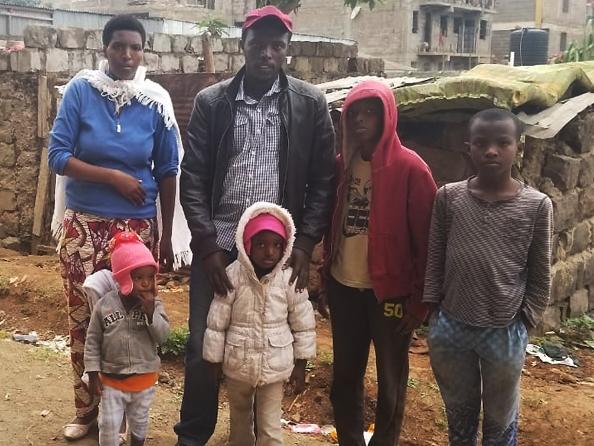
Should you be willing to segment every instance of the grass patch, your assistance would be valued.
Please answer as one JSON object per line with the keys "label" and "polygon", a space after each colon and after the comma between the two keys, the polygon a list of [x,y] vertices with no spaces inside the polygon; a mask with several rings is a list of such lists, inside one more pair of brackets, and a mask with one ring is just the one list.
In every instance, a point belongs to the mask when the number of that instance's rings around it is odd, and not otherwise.
{"label": "grass patch", "polygon": [[171,330],[168,338],[159,348],[160,356],[179,357],[185,355],[186,349],[186,345],[188,340],[189,334],[189,330],[184,327],[179,327]]}
{"label": "grass patch", "polygon": [[321,352],[318,354],[317,361],[318,363],[323,365],[330,366],[333,364],[333,352],[331,351],[324,351],[326,352]]}
{"label": "grass patch", "polygon": [[31,350],[31,355],[36,359],[45,362],[55,361],[55,360],[64,358],[64,355],[49,348],[43,347],[42,345]]}
{"label": "grass patch", "polygon": [[6,296],[9,294],[10,290],[10,283],[8,278],[6,277],[0,276],[0,297]]}
{"label": "grass patch", "polygon": [[415,378],[411,377],[409,377],[407,381],[407,387],[409,388],[416,389],[419,383]]}
{"label": "grass patch", "polygon": [[443,432],[447,432],[448,430],[447,416],[446,415],[445,408],[443,408],[442,407],[440,416],[436,417],[434,421],[435,425],[439,430]]}

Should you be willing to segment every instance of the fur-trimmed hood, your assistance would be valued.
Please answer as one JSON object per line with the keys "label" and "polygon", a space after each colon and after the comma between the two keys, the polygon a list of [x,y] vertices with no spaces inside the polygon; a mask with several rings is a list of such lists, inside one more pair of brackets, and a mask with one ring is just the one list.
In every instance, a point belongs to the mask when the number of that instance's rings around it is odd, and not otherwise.
{"label": "fur-trimmed hood", "polygon": [[294,244],[296,229],[292,218],[289,212],[285,209],[275,204],[266,202],[257,202],[248,208],[243,214],[238,224],[236,235],[236,245],[238,252],[238,259],[243,266],[255,275],[255,271],[244,246],[243,237],[246,226],[250,220],[262,214],[270,214],[279,219],[285,226],[287,237],[284,253],[281,259],[275,267],[269,274],[274,275],[286,264],[291,254]]}

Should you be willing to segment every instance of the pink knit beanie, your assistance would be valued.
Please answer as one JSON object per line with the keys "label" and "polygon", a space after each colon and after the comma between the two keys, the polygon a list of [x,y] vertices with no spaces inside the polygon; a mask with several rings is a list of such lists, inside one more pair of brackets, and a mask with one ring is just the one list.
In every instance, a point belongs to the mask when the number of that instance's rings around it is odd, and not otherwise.
{"label": "pink knit beanie", "polygon": [[263,213],[256,216],[249,221],[245,227],[243,237],[244,246],[247,254],[251,255],[251,246],[252,238],[257,234],[263,231],[267,230],[275,233],[282,237],[286,242],[287,238],[287,230],[284,224],[281,220],[269,213]]}
{"label": "pink knit beanie", "polygon": [[158,265],[149,249],[144,244],[141,238],[134,232],[122,232],[115,235],[110,242],[111,258],[111,265],[114,278],[120,287],[120,291],[122,295],[129,295],[133,289],[133,284],[130,274],[132,270],[146,266],[153,266],[158,272]]}

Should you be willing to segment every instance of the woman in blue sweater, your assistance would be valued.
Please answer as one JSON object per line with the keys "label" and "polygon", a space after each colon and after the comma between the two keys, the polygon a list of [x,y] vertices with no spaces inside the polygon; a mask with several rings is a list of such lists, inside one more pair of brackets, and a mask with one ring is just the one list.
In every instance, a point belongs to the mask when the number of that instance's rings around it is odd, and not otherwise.
{"label": "woman in blue sweater", "polygon": [[[181,142],[169,95],[161,86],[145,78],[146,69],[140,66],[146,35],[142,23],[130,16],[116,16],[107,23],[103,31],[104,54],[107,60],[101,63],[98,70],[82,70],[65,86],[62,102],[51,133],[49,149],[49,165],[58,176],[53,228],[59,235],[59,251],[66,298],[68,303],[76,414],[75,419],[64,428],[64,436],[71,440],[84,437],[96,422],[98,402],[81,378],[84,371],[84,349],[87,329],[91,313],[82,285],[87,276],[101,269],[109,268],[108,242],[118,231],[131,230],[137,232],[156,258],[166,267],[187,261],[189,234],[182,214],[177,212],[176,199],[178,165],[181,151]],[[161,229],[158,226],[157,197],[159,197]],[[177,235],[172,243],[173,226]]]}

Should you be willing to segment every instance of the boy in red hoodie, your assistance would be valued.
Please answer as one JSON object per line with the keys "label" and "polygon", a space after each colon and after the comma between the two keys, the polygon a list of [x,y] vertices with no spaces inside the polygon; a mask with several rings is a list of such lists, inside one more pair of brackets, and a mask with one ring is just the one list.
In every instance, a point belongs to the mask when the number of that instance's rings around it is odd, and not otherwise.
{"label": "boy in red hoodie", "polygon": [[436,187],[429,168],[417,154],[401,145],[397,132],[397,109],[393,93],[386,85],[375,81],[368,81],[360,84],[349,93],[344,104],[341,122],[343,134],[342,153],[339,157],[339,183],[330,236],[327,240],[326,291],[331,315],[334,357],[331,396],[339,442],[343,446],[364,446],[364,379],[371,340],[374,345],[376,356],[378,391],[375,428],[370,446],[392,446],[398,443],[403,417],[408,375],[408,350],[412,331],[423,322],[427,314],[426,306],[421,303],[431,211]]}

